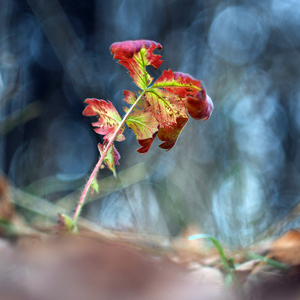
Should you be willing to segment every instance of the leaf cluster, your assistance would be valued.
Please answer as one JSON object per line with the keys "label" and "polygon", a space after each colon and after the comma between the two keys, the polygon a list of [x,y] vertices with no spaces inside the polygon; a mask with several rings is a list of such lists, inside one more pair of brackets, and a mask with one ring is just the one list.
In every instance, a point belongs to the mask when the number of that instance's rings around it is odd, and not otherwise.
{"label": "leaf cluster", "polygon": [[[126,90],[124,92],[124,102],[131,105],[131,108],[123,107],[127,115],[122,119],[117,111],[111,102],[100,99],[90,98],[85,100],[87,105],[83,112],[84,116],[97,116],[98,121],[93,123],[94,129],[98,134],[103,135],[103,145],[98,145],[101,155],[117,130],[119,130],[115,137],[115,141],[122,141],[126,138],[123,134],[125,127],[123,126],[119,129],[120,124],[125,124],[132,129],[136,136],[137,140],[141,147],[137,151],[144,154],[150,149],[153,141],[156,137],[163,142],[158,146],[168,151],[172,149],[189,118],[188,113],[192,118],[205,120],[209,118],[213,109],[213,104],[202,85],[201,81],[196,79],[189,75],[181,72],[174,72],[171,70],[165,70],[159,78],[153,83],[153,79],[146,70],[146,66],[151,66],[156,70],[162,63],[161,56],[154,53],[154,50],[161,50],[162,46],[158,43],[148,40],[138,40],[136,41],[130,41],[118,42],[111,45],[110,50],[119,63],[125,67],[135,83],[140,89],[138,93]],[[113,144],[105,156],[104,164],[115,173],[115,166],[118,162],[120,156]]]}

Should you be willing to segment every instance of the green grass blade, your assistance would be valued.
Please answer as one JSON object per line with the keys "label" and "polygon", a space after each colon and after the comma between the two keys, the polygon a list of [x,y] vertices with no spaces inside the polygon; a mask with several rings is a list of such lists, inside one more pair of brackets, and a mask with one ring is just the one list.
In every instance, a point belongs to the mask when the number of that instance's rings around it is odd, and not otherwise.
{"label": "green grass blade", "polygon": [[250,252],[246,255],[253,259],[259,259],[261,261],[265,262],[267,264],[279,269],[286,270],[290,268],[291,267],[287,265],[283,263],[282,263],[270,258],[268,258],[264,256],[251,252]]}
{"label": "green grass blade", "polygon": [[217,249],[220,255],[221,260],[224,268],[228,270],[228,271],[231,269],[229,265],[225,254],[223,248],[219,242],[218,240],[211,236],[206,234],[198,234],[190,236],[189,236],[188,240],[203,239],[209,239],[214,245]]}

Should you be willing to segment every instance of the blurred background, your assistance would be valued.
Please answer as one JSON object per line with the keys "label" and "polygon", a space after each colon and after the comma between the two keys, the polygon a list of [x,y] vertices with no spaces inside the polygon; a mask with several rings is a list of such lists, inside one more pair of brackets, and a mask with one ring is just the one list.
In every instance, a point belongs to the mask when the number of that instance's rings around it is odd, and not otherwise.
{"label": "blurred background", "polygon": [[122,115],[123,89],[138,90],[124,68],[111,58],[109,47],[113,42],[131,39],[150,39],[162,44],[163,65],[156,71],[148,69],[155,78],[165,69],[185,72],[202,81],[214,103],[215,109],[210,119],[204,122],[190,119],[175,147],[169,152],[159,149],[157,140],[146,155],[141,155],[135,151],[139,146],[132,131],[127,128],[125,142],[115,144],[121,155],[117,179],[106,169],[100,171],[99,178],[100,192],[90,197],[84,208],[83,217],[105,228],[164,236],[175,236],[191,224],[195,224],[204,232],[215,236],[228,245],[235,247],[248,245],[262,232],[289,212],[299,202],[300,190],[299,180],[300,162],[299,138],[300,132],[300,2],[295,0],[240,0],[232,1],[210,0],[154,0],[150,1],[132,0],[1,0],[0,8],[0,170],[11,181],[14,201],[28,222],[46,222],[56,219],[57,211],[72,213],[79,198],[80,192],[99,156],[97,144],[102,138],[92,130],[91,119],[82,116],[85,98],[91,97],[110,100]]}

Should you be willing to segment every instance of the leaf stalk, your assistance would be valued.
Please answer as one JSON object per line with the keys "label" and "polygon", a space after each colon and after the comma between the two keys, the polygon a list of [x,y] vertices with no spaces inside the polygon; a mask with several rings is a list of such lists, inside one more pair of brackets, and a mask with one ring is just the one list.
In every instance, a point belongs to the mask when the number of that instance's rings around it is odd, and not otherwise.
{"label": "leaf stalk", "polygon": [[148,90],[149,89],[146,89],[142,91],[142,92],[136,100],[127,111],[119,125],[111,138],[108,143],[100,157],[91,174],[86,184],[82,193],[79,201],[73,216],[73,224],[76,226],[79,217],[83,206],[87,195],[90,188],[95,179],[96,179],[98,171],[104,160],[107,153],[109,149],[112,145],[120,129],[122,128],[126,121],[129,115],[140,100]]}

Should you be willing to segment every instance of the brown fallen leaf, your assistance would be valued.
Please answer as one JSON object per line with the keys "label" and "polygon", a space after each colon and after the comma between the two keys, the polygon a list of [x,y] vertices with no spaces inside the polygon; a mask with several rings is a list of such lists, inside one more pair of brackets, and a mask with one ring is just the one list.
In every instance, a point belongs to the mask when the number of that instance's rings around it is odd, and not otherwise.
{"label": "brown fallen leaf", "polygon": [[297,230],[291,230],[281,236],[272,243],[270,247],[270,251],[268,255],[269,258],[272,258],[281,262],[292,266],[299,265],[300,265],[300,232]]}
{"label": "brown fallen leaf", "polygon": [[[269,252],[261,262],[254,267],[248,276],[244,285],[244,290],[247,295],[247,299],[252,300],[285,300],[287,299],[298,300],[300,293],[300,271],[299,267],[300,263],[300,232],[296,230],[290,230],[278,238],[269,245]],[[283,263],[291,267],[280,268],[279,263]],[[271,263],[270,259],[278,262],[278,265],[274,264],[274,261]]]}

